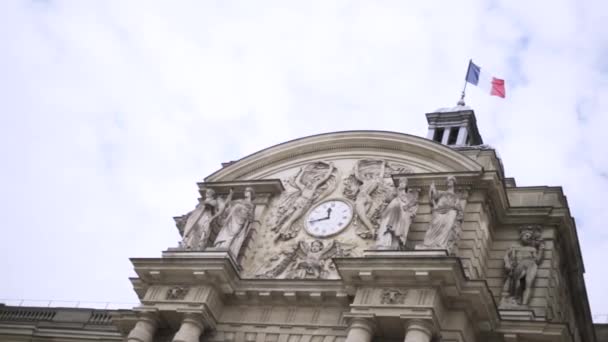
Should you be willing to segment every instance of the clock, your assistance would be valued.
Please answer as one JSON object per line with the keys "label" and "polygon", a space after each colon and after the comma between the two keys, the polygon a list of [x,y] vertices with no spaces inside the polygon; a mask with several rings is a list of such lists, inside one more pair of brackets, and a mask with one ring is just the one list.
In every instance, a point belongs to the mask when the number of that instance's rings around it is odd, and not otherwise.
{"label": "clock", "polygon": [[306,216],[305,227],[306,231],[311,235],[322,238],[331,236],[337,234],[347,227],[353,217],[353,211],[351,205],[345,201],[333,199],[335,200],[328,200],[317,205],[310,210]]}

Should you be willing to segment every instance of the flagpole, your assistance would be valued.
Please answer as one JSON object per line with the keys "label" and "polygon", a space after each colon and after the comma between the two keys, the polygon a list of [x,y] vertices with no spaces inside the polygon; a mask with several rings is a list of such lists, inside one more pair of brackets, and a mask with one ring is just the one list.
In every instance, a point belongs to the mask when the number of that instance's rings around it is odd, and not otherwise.
{"label": "flagpole", "polygon": [[465,100],[464,102],[465,97],[466,87],[468,82],[467,81],[467,77],[471,62],[472,62],[472,59],[470,59],[469,62],[469,64],[467,68],[467,74],[465,75],[465,79],[463,89],[462,91],[460,100],[457,103],[458,106],[465,106]]}

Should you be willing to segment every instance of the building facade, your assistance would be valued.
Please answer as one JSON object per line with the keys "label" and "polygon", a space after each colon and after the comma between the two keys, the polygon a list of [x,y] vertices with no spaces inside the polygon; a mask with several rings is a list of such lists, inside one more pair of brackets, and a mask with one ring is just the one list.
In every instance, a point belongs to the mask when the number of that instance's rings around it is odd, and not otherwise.
{"label": "building facade", "polygon": [[[178,246],[169,246],[160,258],[132,258],[137,277],[130,280],[142,304],[132,310],[72,314],[65,317],[80,317],[78,325],[34,315],[29,324],[17,317],[29,308],[0,307],[0,339],[24,341],[83,340],[157,342],[165,341],[348,342],[431,342],[600,341],[606,329],[592,323],[583,276],[584,271],[576,229],[561,187],[518,187],[514,179],[505,177],[502,163],[493,148],[484,144],[476,125],[474,112],[469,107],[460,106],[426,114],[430,129],[426,138],[392,132],[372,131],[352,131],[316,135],[280,144],[227,164],[198,184],[201,197],[192,212],[174,218],[182,239]],[[49,329],[64,329],[62,337],[48,335]],[[106,320],[91,320],[95,313]],[[71,340],[65,329],[73,331]]]}

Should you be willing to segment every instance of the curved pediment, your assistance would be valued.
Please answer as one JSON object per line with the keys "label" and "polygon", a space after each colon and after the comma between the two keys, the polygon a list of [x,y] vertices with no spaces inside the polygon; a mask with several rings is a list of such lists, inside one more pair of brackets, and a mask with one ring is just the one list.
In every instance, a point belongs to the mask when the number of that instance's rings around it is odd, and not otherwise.
{"label": "curved pediment", "polygon": [[[255,233],[246,241],[244,250],[235,249],[233,253],[241,262],[244,277],[266,278],[337,279],[338,275],[329,261],[333,257],[358,257],[367,249],[384,249],[405,248],[405,238],[417,210],[420,189],[407,189],[406,185],[394,183],[399,175],[461,173],[478,173],[483,166],[459,152],[430,140],[400,133],[376,131],[349,131],[317,135],[291,141],[265,149],[230,164],[210,176],[200,185],[202,190],[212,187],[222,198],[229,188],[240,194],[246,186],[254,187],[258,193],[266,193],[266,197],[256,200]],[[396,234],[402,234],[401,243],[390,237]],[[390,220],[398,216],[399,228]],[[213,193],[205,197],[215,201]],[[239,247],[245,240],[238,240]]]}
{"label": "curved pediment", "polygon": [[381,131],[345,131],[316,135],[294,140],[273,146],[250,155],[230,164],[214,173],[204,180],[211,182],[220,181],[248,180],[280,177],[284,171],[319,160],[331,160],[379,158],[407,165],[416,173],[481,171],[482,166],[457,151],[428,139],[400,133]]}

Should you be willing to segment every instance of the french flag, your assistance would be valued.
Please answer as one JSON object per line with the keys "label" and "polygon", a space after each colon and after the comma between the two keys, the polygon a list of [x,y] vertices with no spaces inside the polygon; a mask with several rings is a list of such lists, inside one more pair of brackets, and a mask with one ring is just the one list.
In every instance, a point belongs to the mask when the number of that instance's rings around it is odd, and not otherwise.
{"label": "french flag", "polygon": [[506,92],[505,91],[505,81],[501,79],[491,76],[489,73],[485,72],[471,60],[469,63],[468,69],[466,77],[466,82],[478,86],[484,90],[489,91],[490,95],[497,96],[505,99]]}

